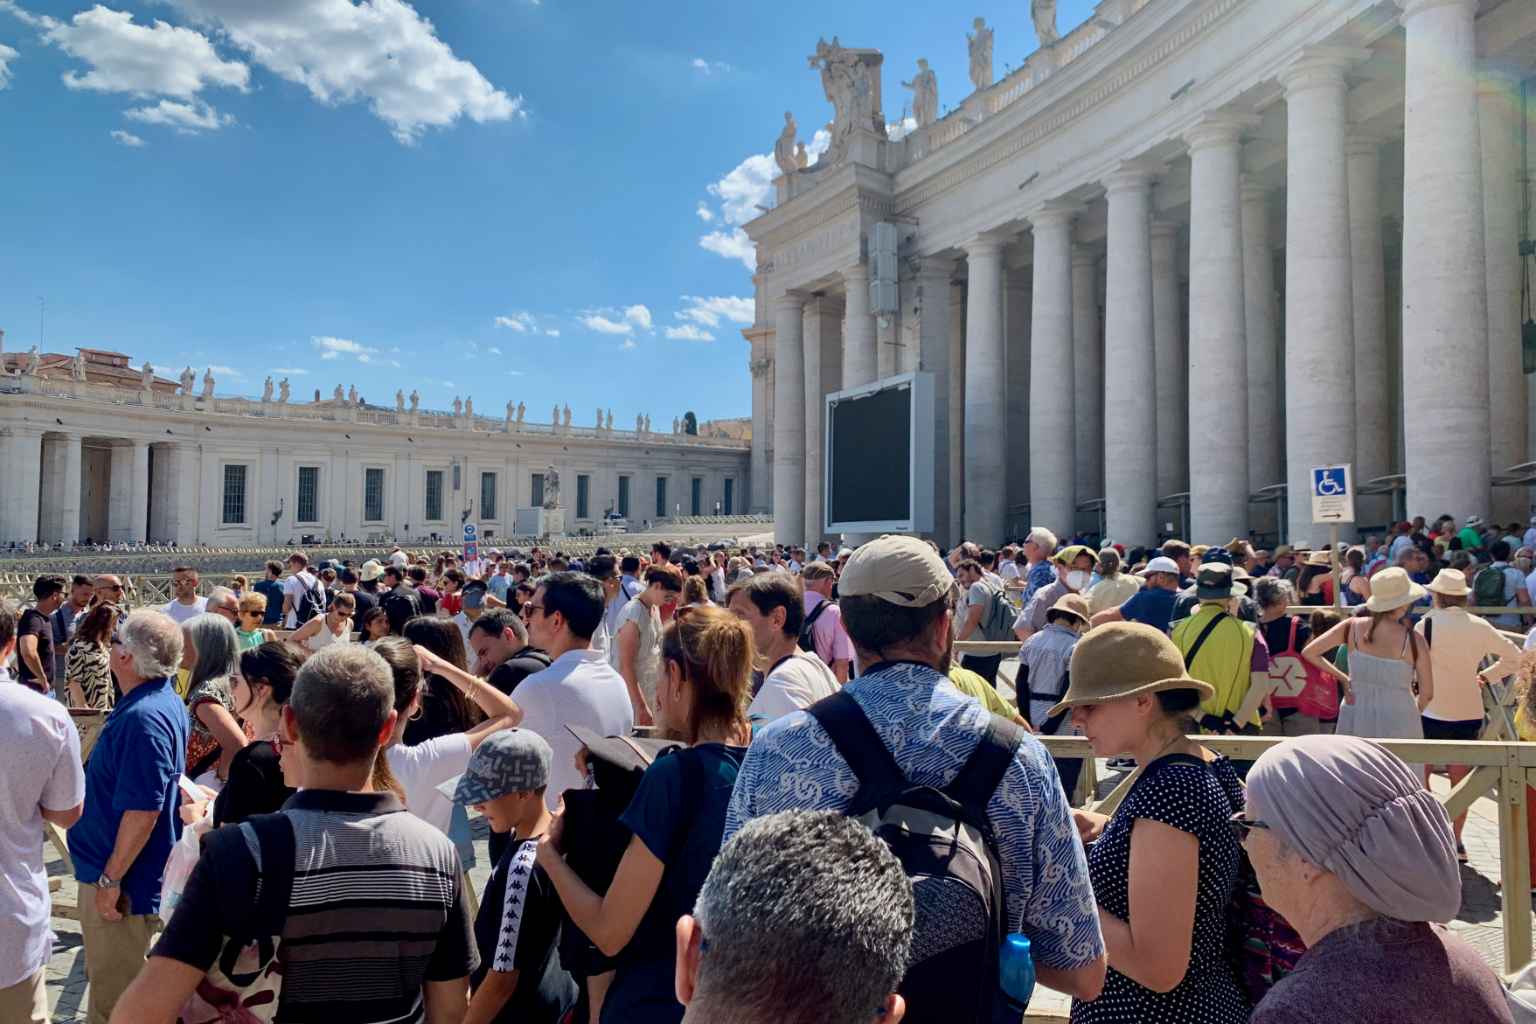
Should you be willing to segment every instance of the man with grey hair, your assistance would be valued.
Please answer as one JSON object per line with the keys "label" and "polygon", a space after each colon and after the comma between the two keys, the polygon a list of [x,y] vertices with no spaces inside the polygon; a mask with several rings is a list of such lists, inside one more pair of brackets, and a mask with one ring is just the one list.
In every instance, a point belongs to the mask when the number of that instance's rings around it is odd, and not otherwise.
{"label": "man with grey hair", "polygon": [[1049,560],[1056,550],[1058,538],[1046,527],[1034,526],[1027,535],[1022,546],[1028,567],[1023,574],[1024,587],[1020,603],[1026,605],[1037,591],[1054,583],[1057,578]]}
{"label": "man with grey hair", "polygon": [[303,664],[279,725],[285,758],[290,758],[305,786],[276,814],[247,820],[263,858],[259,869],[243,825],[228,825],[209,835],[175,914],[114,1016],[117,1022],[172,1021],[219,956],[259,908],[257,882],[287,892],[286,935],[302,934],[305,942],[282,946],[284,985],[277,1011],[278,1019],[364,1022],[462,1019],[467,1009],[468,977],[478,960],[459,861],[452,841],[434,827],[409,813],[394,793],[373,791],[372,774],[378,750],[392,735],[396,721],[392,670],[379,654],[358,644],[328,646]]}
{"label": "man with grey hair", "polygon": [[223,586],[216,586],[211,589],[206,599],[205,612],[219,615],[238,628],[239,621],[238,614],[238,608],[239,600],[232,590]]}
{"label": "man with grey hair", "polygon": [[109,663],[122,694],[100,733],[87,766],[84,814],[70,832],[68,843],[78,885],[78,905],[90,998],[90,1024],[106,1024],[118,1000],[141,967],[157,922],[162,878],[169,853],[181,833],[179,780],[185,771],[190,716],[174,688],[174,677],[184,649],[181,632],[173,618],[159,611],[143,610],[129,614],[111,648]]}
{"label": "man with grey hair", "polygon": [[691,914],[677,922],[677,998],[687,1007],[684,1023],[729,1021],[736,1024],[898,1024],[905,1012],[904,1000],[896,992],[909,960],[915,911],[912,886],[897,858],[863,824],[831,811],[785,811],[750,821],[719,851]]}

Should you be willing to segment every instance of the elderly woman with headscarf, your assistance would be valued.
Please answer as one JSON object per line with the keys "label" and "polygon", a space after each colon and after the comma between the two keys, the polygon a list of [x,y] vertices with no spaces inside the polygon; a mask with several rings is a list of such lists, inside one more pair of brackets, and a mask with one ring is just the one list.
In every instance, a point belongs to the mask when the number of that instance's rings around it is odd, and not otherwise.
{"label": "elderly woman with headscarf", "polygon": [[1342,1021],[1358,1024],[1432,1020],[1438,1024],[1496,1024],[1513,1020],[1498,979],[1472,947],[1438,924],[1455,918],[1461,904],[1461,884],[1451,825],[1438,801],[1422,786],[1416,771],[1377,743],[1356,737],[1317,735],[1296,738],[1269,749],[1255,762],[1248,776],[1246,809],[1232,819],[1256,872],[1265,901],[1297,930],[1308,948],[1289,975],[1277,982],[1255,1010],[1251,1024],[1305,1024]]}

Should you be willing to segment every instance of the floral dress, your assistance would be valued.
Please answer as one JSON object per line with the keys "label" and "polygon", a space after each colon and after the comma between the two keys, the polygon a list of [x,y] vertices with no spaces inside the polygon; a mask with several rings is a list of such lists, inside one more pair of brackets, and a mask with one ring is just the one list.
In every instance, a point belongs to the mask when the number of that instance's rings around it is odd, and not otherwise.
{"label": "floral dress", "polygon": [[216,677],[204,681],[189,693],[187,702],[190,719],[190,726],[186,764],[186,776],[195,779],[216,766],[221,752],[219,741],[198,718],[198,711],[204,704],[216,702],[227,710],[233,718],[236,714],[227,677]]}

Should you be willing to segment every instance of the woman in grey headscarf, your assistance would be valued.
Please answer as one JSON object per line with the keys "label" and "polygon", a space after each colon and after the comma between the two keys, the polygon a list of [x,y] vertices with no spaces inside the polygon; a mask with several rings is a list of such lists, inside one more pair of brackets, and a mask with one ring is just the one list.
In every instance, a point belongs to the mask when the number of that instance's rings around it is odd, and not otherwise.
{"label": "woman in grey headscarf", "polygon": [[1249,772],[1246,810],[1233,819],[1256,872],[1265,901],[1294,927],[1308,947],[1292,973],[1276,983],[1252,1014],[1251,1024],[1307,1024],[1340,1021],[1361,1024],[1429,1020],[1441,1024],[1507,1024],[1512,1018],[1497,977],[1471,946],[1436,923],[1450,921],[1460,909],[1461,884],[1452,829],[1442,807],[1405,763],[1374,741],[1348,736],[1315,735],[1296,738],[1265,751]]}

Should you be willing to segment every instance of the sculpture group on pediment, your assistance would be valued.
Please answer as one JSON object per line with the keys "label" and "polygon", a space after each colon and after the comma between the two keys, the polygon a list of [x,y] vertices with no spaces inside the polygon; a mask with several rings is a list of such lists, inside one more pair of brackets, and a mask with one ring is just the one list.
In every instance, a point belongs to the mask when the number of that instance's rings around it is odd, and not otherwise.
{"label": "sculpture group on pediment", "polygon": [[[808,58],[808,67],[819,70],[825,97],[834,107],[830,144],[823,159],[830,164],[838,164],[845,156],[854,130],[866,130],[885,138],[884,114],[880,109],[878,83],[873,76],[879,74],[865,58],[869,51],[855,51],[842,46],[835,35],[830,45],[824,38],[819,40],[814,54]],[[878,54],[873,56],[873,67],[878,68]]]}

